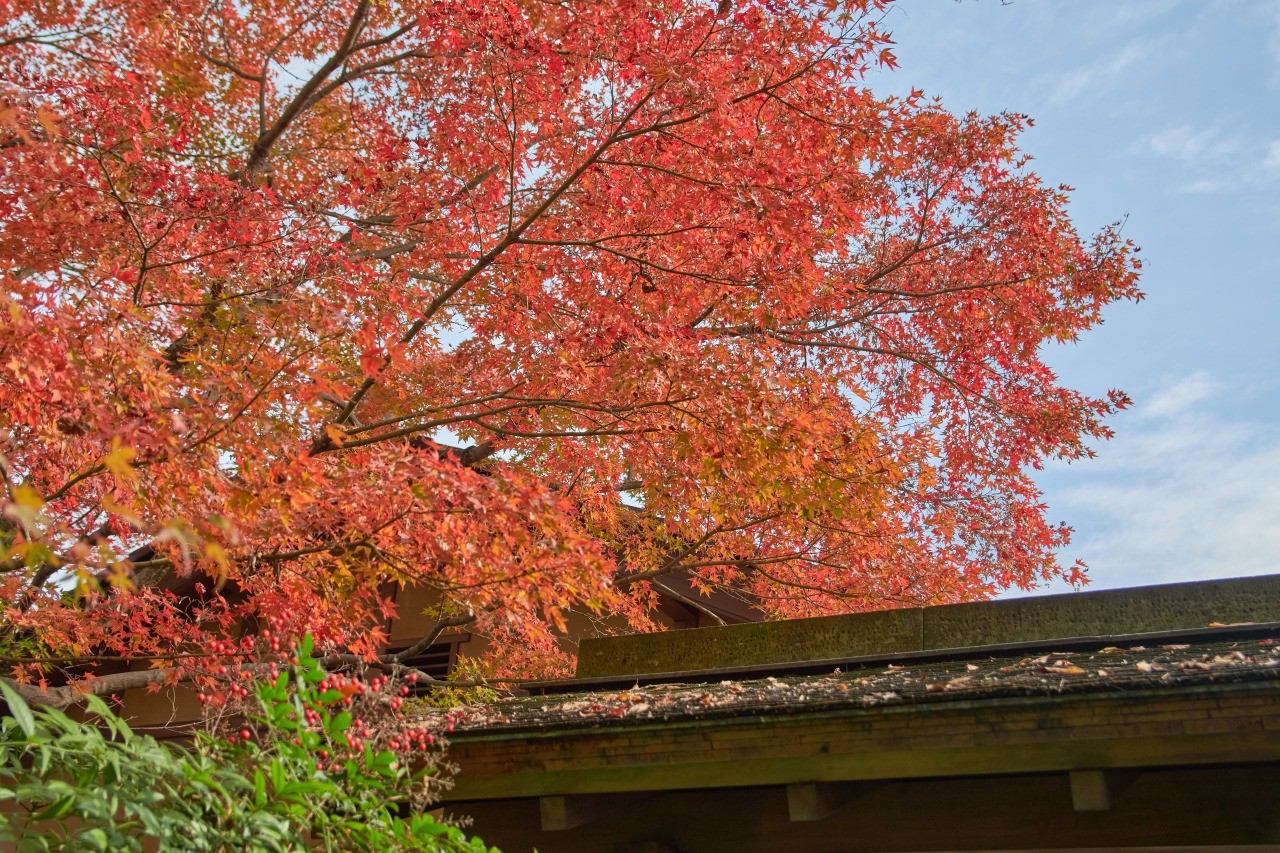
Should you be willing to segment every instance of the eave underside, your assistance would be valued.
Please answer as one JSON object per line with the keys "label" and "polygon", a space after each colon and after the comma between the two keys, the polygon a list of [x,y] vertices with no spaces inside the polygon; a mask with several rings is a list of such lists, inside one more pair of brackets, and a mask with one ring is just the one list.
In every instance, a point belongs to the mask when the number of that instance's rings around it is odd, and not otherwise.
{"label": "eave underside", "polygon": [[864,709],[734,716],[542,732],[477,731],[459,734],[449,755],[461,768],[449,809],[474,818],[477,832],[509,853],[535,848],[544,851],[856,850],[1137,849],[1174,846],[1273,845],[1280,842],[1280,682],[1268,681],[1155,690],[1036,698],[1021,697]]}

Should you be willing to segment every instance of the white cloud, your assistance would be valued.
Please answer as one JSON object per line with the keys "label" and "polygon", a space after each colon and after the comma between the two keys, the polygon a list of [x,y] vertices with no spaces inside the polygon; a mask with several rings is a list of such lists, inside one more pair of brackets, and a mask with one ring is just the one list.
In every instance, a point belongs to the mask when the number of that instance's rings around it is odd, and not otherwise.
{"label": "white cloud", "polygon": [[1117,438],[1102,448],[1100,457],[1087,463],[1054,469],[1045,480],[1052,518],[1064,518],[1077,528],[1075,540],[1062,557],[1085,559],[1096,588],[1280,572],[1280,427],[1274,424],[1231,419],[1220,407],[1243,389],[1228,389],[1204,373],[1196,373],[1160,391],[1117,424]]}
{"label": "white cloud", "polygon": [[1262,162],[1262,167],[1265,171],[1274,176],[1280,176],[1280,140],[1274,140],[1269,145],[1265,156]]}
{"label": "white cloud", "polygon": [[1148,39],[1137,39],[1130,42],[1116,55],[1103,58],[1065,73],[1053,88],[1049,99],[1058,102],[1070,101],[1088,92],[1096,91],[1111,86],[1125,69],[1145,59],[1152,54],[1158,42]]}
{"label": "white cloud", "polygon": [[1206,371],[1198,371],[1158,393],[1141,409],[1140,413],[1149,417],[1166,418],[1186,413],[1192,406],[1208,399],[1219,389]]}
{"label": "white cloud", "polygon": [[1173,159],[1189,165],[1218,164],[1241,157],[1247,147],[1245,141],[1238,136],[1226,136],[1218,127],[1198,128],[1183,124],[1156,132],[1143,139],[1139,147],[1156,156]]}
{"label": "white cloud", "polygon": [[1213,193],[1238,191],[1280,180],[1280,140],[1265,141],[1249,138],[1237,132],[1228,133],[1218,126],[1196,127],[1182,123],[1147,135],[1134,144],[1132,151],[1140,156],[1151,156],[1175,162],[1184,179],[1172,182],[1172,188],[1183,193]]}

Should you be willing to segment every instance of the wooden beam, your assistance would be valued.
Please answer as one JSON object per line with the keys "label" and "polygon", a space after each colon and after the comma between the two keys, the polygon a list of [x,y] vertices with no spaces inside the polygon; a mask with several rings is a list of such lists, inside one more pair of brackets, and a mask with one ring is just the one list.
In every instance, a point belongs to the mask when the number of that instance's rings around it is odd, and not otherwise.
{"label": "wooden beam", "polygon": [[790,820],[796,822],[819,821],[856,798],[860,788],[855,784],[829,783],[805,783],[787,785],[786,790]]}
{"label": "wooden beam", "polygon": [[1142,771],[1131,769],[1093,769],[1070,771],[1068,775],[1071,789],[1074,810],[1078,812],[1089,811],[1108,811],[1124,791],[1133,784]]}
{"label": "wooden beam", "polygon": [[541,824],[543,831],[563,831],[587,824],[626,806],[648,798],[649,794],[622,794],[543,796],[539,798]]}
{"label": "wooden beam", "polygon": [[576,806],[577,800],[585,798],[560,796],[544,796],[539,799],[541,826],[544,831],[561,831],[573,828],[587,822],[580,814]]}
{"label": "wooden beam", "polygon": [[[778,787],[790,784],[1041,773],[1061,774],[1105,765],[1114,769],[1280,762],[1280,740],[1267,725],[1280,711],[1280,681],[1273,680],[1198,688],[1093,696],[957,701],[878,709],[875,726],[866,725],[867,711],[856,709],[704,719],[637,721],[635,725],[540,732],[535,738],[521,730],[453,734],[449,760],[461,768],[447,802],[576,795],[758,786]],[[937,732],[953,732],[946,748],[937,748]],[[1169,718],[1181,720],[1177,735],[1167,732]]]}
{"label": "wooden beam", "polygon": [[1111,808],[1113,795],[1107,772],[1102,770],[1078,770],[1068,772],[1073,806],[1076,812],[1093,811],[1106,811]]}

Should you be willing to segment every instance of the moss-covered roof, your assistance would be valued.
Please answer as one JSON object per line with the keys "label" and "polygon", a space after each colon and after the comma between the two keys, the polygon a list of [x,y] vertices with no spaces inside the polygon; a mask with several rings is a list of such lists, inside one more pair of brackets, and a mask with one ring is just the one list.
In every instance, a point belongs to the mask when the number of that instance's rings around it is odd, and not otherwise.
{"label": "moss-covered roof", "polygon": [[647,684],[621,689],[575,691],[566,683],[566,692],[514,698],[457,709],[431,722],[452,726],[454,739],[487,733],[547,732],[588,727],[621,726],[728,716],[777,716],[836,710],[876,709],[896,705],[925,705],[958,701],[1073,694],[1126,693],[1254,681],[1280,681],[1280,629],[1259,627],[1234,638],[1203,638],[1157,644],[1099,645],[1095,648],[1015,654],[1005,653],[942,660],[858,666],[818,674],[784,675],[690,683]]}

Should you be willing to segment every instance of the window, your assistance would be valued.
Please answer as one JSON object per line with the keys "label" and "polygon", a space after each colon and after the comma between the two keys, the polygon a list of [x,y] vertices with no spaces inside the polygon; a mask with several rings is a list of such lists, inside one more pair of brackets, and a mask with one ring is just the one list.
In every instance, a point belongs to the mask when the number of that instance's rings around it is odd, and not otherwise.
{"label": "window", "polygon": [[[446,680],[456,665],[459,646],[465,638],[461,636],[439,641],[410,658],[400,662],[404,665],[412,667],[438,680]],[[426,691],[426,684],[413,686],[411,693],[416,695]],[[388,653],[394,654],[409,648],[409,644],[396,648],[388,648]]]}

